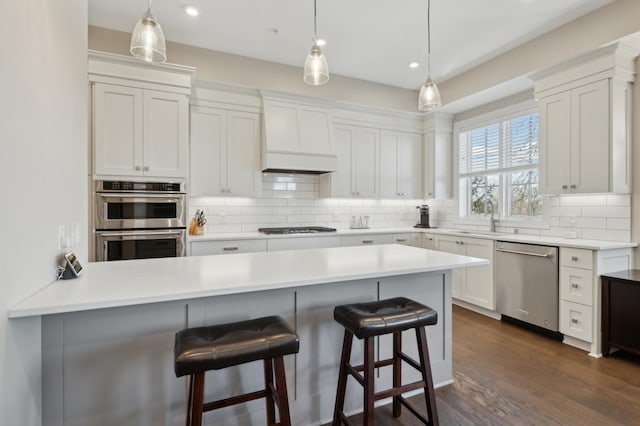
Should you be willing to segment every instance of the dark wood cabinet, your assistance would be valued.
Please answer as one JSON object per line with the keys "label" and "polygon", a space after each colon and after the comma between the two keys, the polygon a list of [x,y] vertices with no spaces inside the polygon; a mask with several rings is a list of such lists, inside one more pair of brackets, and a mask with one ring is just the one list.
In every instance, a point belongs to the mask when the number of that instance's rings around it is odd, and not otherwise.
{"label": "dark wood cabinet", "polygon": [[608,356],[611,348],[616,348],[640,355],[640,270],[627,270],[601,276],[602,286],[602,352],[604,356]]}

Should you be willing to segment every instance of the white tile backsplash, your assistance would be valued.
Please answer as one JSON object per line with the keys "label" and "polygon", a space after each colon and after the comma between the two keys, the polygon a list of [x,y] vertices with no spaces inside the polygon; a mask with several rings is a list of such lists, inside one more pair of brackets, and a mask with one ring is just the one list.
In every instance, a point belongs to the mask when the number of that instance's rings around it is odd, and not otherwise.
{"label": "white tile backsplash", "polygon": [[208,221],[205,227],[205,234],[231,232],[252,232],[261,227],[288,226],[307,226],[312,225],[333,227],[339,229],[348,229],[354,216],[370,216],[369,225],[373,228],[413,226],[417,220],[417,211],[414,206],[422,204],[424,200],[333,199],[319,198],[319,177],[314,175],[294,175],[269,173],[263,175],[263,189],[260,198],[224,197],[206,197],[190,199],[189,213],[192,217],[197,209],[205,210]]}
{"label": "white tile backsplash", "polygon": [[[261,227],[314,225],[348,229],[354,216],[369,216],[370,228],[409,227],[416,223],[418,214],[415,207],[426,202],[419,199],[406,200],[346,199],[319,198],[319,177],[315,175],[294,175],[270,173],[263,175],[263,191],[259,198],[227,197],[206,197],[190,199],[189,215],[194,216],[196,209],[203,209],[207,214],[208,222],[205,227],[205,233],[252,232]],[[545,219],[537,221],[504,221],[497,224],[497,231],[512,233],[517,230],[520,234],[619,241],[631,241],[631,196],[623,194],[593,194],[587,195],[549,196],[544,199]],[[426,200],[430,208],[430,224],[442,228],[458,228],[488,230],[489,220],[463,221],[458,217],[458,200]]]}

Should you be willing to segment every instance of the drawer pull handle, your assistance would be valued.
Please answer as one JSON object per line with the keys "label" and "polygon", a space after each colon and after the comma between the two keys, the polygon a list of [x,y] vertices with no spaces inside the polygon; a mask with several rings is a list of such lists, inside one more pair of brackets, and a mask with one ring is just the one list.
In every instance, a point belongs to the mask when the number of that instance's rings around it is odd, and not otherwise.
{"label": "drawer pull handle", "polygon": [[571,260],[574,261],[578,261],[578,256],[571,256]]}
{"label": "drawer pull handle", "polygon": [[579,321],[577,319],[573,318],[572,320],[571,318],[571,323],[576,324],[578,324]]}
{"label": "drawer pull handle", "polygon": [[362,240],[363,245],[364,244],[368,244],[373,243],[373,240]]}
{"label": "drawer pull handle", "polygon": [[405,242],[408,240],[399,238],[395,240],[398,242]]}
{"label": "drawer pull handle", "polygon": [[567,188],[568,190],[568,186],[566,185],[562,185],[562,189],[566,190]]}
{"label": "drawer pull handle", "polygon": [[226,251],[237,251],[239,248],[236,246],[232,247],[224,247],[223,250]]}
{"label": "drawer pull handle", "polygon": [[573,283],[572,282],[571,287],[575,289],[579,288],[579,285],[575,283]]}

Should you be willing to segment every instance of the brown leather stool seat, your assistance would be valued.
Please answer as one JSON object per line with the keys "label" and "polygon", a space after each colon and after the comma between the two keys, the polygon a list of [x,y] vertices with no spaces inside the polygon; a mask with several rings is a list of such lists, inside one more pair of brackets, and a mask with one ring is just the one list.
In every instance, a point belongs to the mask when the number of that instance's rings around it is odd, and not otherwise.
{"label": "brown leather stool seat", "polygon": [[[190,375],[189,396],[187,415],[187,426],[200,426],[203,412],[209,411],[264,397],[267,397],[267,415],[269,424],[275,424],[275,402],[279,407],[280,425],[287,426],[291,424],[289,412],[283,356],[297,353],[299,349],[299,338],[293,329],[278,315],[218,325],[184,329],[176,334],[174,350],[174,366],[176,377]],[[204,373],[209,370],[215,370],[264,359],[265,377],[265,389],[263,390],[208,403],[203,403],[204,385]]]}
{"label": "brown leather stool seat", "polygon": [[[404,297],[397,297],[389,299],[365,303],[342,305],[334,308],[334,319],[343,326],[345,330],[334,412],[333,426],[338,426],[349,423],[343,411],[348,374],[352,376],[364,387],[364,406],[363,425],[370,426],[374,425],[374,401],[393,396],[393,415],[398,418],[401,413],[401,406],[405,406],[413,414],[426,425],[438,425],[438,421],[434,391],[425,330],[425,326],[436,325],[438,313],[429,307]],[[393,333],[393,354],[391,358],[375,362],[374,353],[374,337]],[[374,368],[393,365],[393,388],[375,393],[374,386]],[[402,331],[415,328],[420,363],[414,360],[402,351]],[[422,415],[403,398],[402,394],[420,388],[424,389],[427,412],[427,418]],[[421,372],[422,380],[413,383],[401,385],[401,360]],[[353,336],[364,340],[364,363],[355,367],[350,364]]]}

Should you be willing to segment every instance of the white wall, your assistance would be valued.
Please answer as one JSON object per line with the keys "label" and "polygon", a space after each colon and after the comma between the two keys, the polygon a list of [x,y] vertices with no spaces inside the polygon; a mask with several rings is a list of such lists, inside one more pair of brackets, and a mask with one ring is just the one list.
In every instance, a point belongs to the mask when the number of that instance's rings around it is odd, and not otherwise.
{"label": "white wall", "polygon": [[[0,90],[2,94],[0,117],[2,153],[0,157],[0,181],[3,187],[0,220],[3,226],[0,253],[0,406],[0,425],[40,425],[41,421],[40,319],[9,320],[6,313],[10,307],[52,281],[58,252],[57,239],[57,225],[77,222],[86,230],[87,208],[87,84],[87,0],[21,0],[2,2],[0,8],[1,45]],[[86,258],[87,248],[85,241],[76,248],[81,258]]]}

